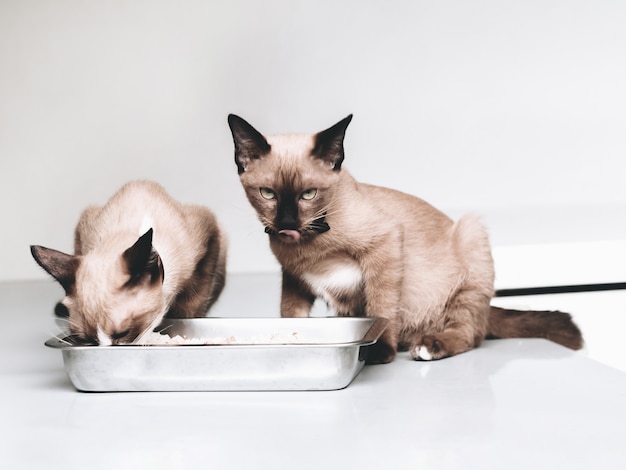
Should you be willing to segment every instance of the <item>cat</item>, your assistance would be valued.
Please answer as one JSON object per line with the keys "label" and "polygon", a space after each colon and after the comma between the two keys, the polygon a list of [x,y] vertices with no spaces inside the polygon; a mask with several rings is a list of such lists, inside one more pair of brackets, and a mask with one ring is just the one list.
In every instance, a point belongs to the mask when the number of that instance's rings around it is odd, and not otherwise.
{"label": "cat", "polygon": [[150,333],[157,327],[165,316],[181,318],[203,317],[222,292],[225,282],[225,271],[227,240],[214,215],[208,208],[196,205],[185,205],[175,202],[157,182],[141,180],[127,183],[102,207],[90,206],[83,211],[75,230],[74,255],[39,246],[30,246],[35,261],[62,285],[66,295],[55,311],[68,316],[71,337],[77,344],[105,346],[109,345],[140,343],[143,335]]}
{"label": "cat", "polygon": [[423,200],[395,190],[357,182],[342,165],[344,158],[344,136],[352,114],[324,131],[314,134],[264,136],[241,117],[232,114],[227,117],[234,141],[236,163],[241,183],[268,236],[271,249],[282,268],[281,317],[307,317],[316,298],[321,298],[340,316],[379,316],[389,319],[389,326],[370,352],[368,363],[389,363],[395,358],[397,351],[409,351],[415,360],[435,360],[455,355],[479,346],[484,338],[507,337],[544,337],[574,349],[582,348],[582,335],[569,314],[560,312],[522,312],[503,310],[490,305],[494,292],[494,268],[487,231],[477,217],[468,215],[455,222]]}

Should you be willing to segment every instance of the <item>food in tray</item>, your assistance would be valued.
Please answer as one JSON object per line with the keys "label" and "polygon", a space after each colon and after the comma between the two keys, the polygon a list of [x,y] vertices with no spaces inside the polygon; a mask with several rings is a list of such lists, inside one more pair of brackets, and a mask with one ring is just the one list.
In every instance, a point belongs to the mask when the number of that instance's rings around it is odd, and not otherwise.
{"label": "food in tray", "polygon": [[242,344],[286,344],[305,343],[299,337],[297,331],[290,334],[283,334],[259,335],[252,337],[238,337],[233,336],[223,337],[206,337],[202,338],[177,335],[171,336],[165,333],[154,332],[142,335],[138,344],[149,346],[150,345],[219,345]]}

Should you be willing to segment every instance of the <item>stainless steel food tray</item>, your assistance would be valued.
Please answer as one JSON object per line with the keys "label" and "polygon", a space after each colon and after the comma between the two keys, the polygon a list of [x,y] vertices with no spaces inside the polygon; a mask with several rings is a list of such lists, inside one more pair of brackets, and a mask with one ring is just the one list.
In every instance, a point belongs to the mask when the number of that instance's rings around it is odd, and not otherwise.
{"label": "stainless steel food tray", "polygon": [[[123,391],[224,391],[247,390],[334,390],[347,387],[363,367],[367,346],[375,343],[387,325],[387,320],[379,318],[326,317],[322,318],[206,318],[166,320],[162,325],[170,336],[237,338],[236,344],[142,346],[138,345],[96,346],[73,345],[56,338],[49,339],[45,345],[61,350],[66,371],[73,385],[80,391],[104,392]],[[257,338],[283,338],[296,337],[298,342],[283,341],[280,345],[270,342],[259,344]]]}

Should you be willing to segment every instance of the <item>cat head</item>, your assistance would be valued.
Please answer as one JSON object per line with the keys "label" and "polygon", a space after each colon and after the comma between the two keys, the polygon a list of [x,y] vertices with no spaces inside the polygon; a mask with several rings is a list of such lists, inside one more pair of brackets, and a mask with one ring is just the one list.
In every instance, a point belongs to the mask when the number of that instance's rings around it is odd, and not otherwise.
{"label": "cat head", "polygon": [[59,282],[65,291],[66,296],[61,303],[67,310],[72,338],[79,344],[93,345],[130,344],[146,332],[151,332],[162,320],[166,307],[162,291],[164,272],[160,257],[152,245],[153,230],[150,229],[125,251],[112,253],[105,248],[100,252],[91,252],[83,256],[71,255],[40,246],[31,246],[31,253],[37,263]]}
{"label": "cat head", "polygon": [[331,229],[326,220],[332,209],[334,190],[339,178],[344,157],[343,143],[346,129],[352,118],[351,114],[328,129],[313,135],[282,135],[265,137],[241,117],[231,114],[228,119],[235,146],[235,162],[247,197],[270,236],[285,243],[303,243]]}

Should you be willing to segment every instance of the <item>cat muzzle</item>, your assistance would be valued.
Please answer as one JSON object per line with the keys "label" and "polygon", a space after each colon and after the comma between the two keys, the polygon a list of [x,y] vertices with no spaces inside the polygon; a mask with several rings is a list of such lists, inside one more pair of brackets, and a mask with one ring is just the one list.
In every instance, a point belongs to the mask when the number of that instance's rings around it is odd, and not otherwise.
{"label": "cat muzzle", "polygon": [[325,219],[325,215],[315,220],[311,226],[312,230],[319,234],[326,232],[330,230],[330,226],[326,223]]}
{"label": "cat muzzle", "polygon": [[[282,229],[277,231],[267,225],[264,229],[265,233],[272,235],[279,235],[291,238],[296,241],[299,241],[301,237],[300,231],[291,229]],[[325,215],[313,221],[313,222],[309,227],[309,231],[319,234],[329,231],[330,227],[325,220]]]}

